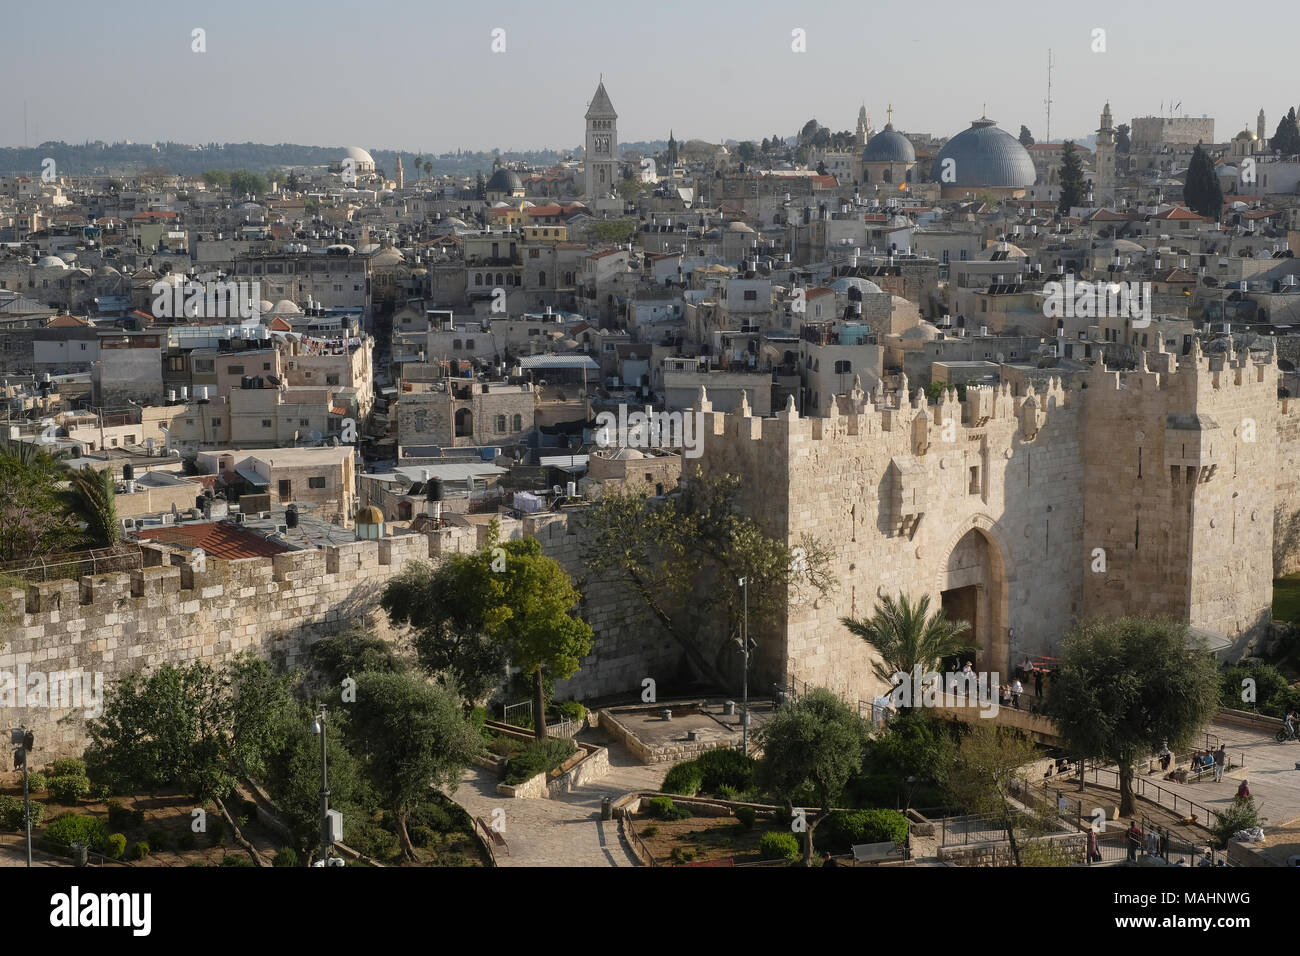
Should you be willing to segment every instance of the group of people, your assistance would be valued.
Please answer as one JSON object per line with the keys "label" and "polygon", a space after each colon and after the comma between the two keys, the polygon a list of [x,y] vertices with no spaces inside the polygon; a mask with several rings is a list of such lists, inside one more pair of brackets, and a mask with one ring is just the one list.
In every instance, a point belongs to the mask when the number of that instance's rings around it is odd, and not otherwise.
{"label": "group of people", "polygon": [[[1193,752],[1187,773],[1198,774],[1212,770],[1215,782],[1222,782],[1227,763],[1226,745],[1221,745],[1218,750],[1197,750]],[[1165,741],[1162,745],[1159,755],[1161,769],[1168,771],[1173,755]],[[1178,780],[1179,770],[1166,773],[1164,780]]]}

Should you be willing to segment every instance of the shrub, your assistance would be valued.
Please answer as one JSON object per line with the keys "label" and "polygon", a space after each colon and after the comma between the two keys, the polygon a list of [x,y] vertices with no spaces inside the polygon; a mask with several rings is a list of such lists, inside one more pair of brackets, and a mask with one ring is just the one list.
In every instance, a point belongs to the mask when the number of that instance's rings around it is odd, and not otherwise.
{"label": "shrub", "polygon": [[737,795],[737,790],[733,787],[727,784],[721,784],[716,790],[716,795],[719,799],[728,800],[734,800]]}
{"label": "shrub", "polygon": [[184,851],[189,851],[195,849],[197,845],[197,841],[196,834],[191,830],[187,828],[177,837],[177,845],[179,850]]}
{"label": "shrub", "polygon": [[131,848],[130,860],[142,860],[146,858],[150,855],[151,849],[148,842],[142,840],[134,843]]}
{"label": "shrub", "polygon": [[207,821],[207,832],[211,846],[215,846],[221,843],[225,832],[225,819],[219,816],[209,815]]}
{"label": "shrub", "polygon": [[731,747],[707,751],[694,760],[703,774],[701,789],[707,792],[714,792],[724,785],[732,787],[738,792],[749,789],[752,783],[756,760]]}
{"label": "shrub", "polygon": [[565,719],[581,723],[585,720],[588,712],[586,707],[578,701],[567,701],[557,705],[555,709],[559,716]]}
{"label": "shrub", "polygon": [[45,825],[43,832],[43,841],[48,848],[55,852],[67,854],[71,842],[84,843],[97,850],[101,850],[107,843],[108,831],[105,822],[100,818],[69,813],[65,813],[55,818]]}
{"label": "shrub", "polygon": [[666,775],[660,788],[662,792],[686,796],[693,796],[699,792],[703,784],[703,771],[696,761],[687,761],[673,766]]}
{"label": "shrub", "polygon": [[647,801],[646,811],[652,817],[664,820],[678,820],[691,816],[690,810],[676,806],[670,797],[662,796],[652,798]]}
{"label": "shrub", "polygon": [[510,785],[522,783],[541,773],[548,771],[560,765],[577,751],[576,745],[569,739],[549,738],[543,741],[533,741],[528,744],[524,751],[508,760],[505,769],[504,782]]}
{"label": "shrub", "polygon": [[298,867],[298,857],[296,851],[290,847],[282,847],[275,855],[273,862],[273,867]]}
{"label": "shrub", "polygon": [[85,761],[77,758],[63,758],[53,762],[50,777],[68,776],[88,776]]}
{"label": "shrub", "polygon": [[225,867],[251,867],[254,865],[247,855],[241,852],[236,854],[229,854],[223,857],[220,866]]}
{"label": "shrub", "polygon": [[863,810],[833,812],[817,829],[818,843],[835,851],[843,851],[852,845],[887,842],[903,843],[906,839],[908,830],[906,818],[899,811],[887,809],[869,809]]}
{"label": "shrub", "polygon": [[697,851],[694,847],[683,847],[679,846],[672,849],[670,856],[673,861],[680,864],[689,862],[695,859]]}
{"label": "shrub", "polygon": [[138,828],[143,826],[145,822],[145,814],[143,810],[139,809],[131,810],[131,825]]}
{"label": "shrub", "polygon": [[378,824],[370,823],[362,823],[345,833],[346,843],[363,854],[382,860],[390,859],[399,852],[399,845],[396,836]]}
{"label": "shrub", "polygon": [[75,805],[79,799],[87,797],[90,791],[90,781],[86,776],[66,775],[56,775],[48,780],[48,790],[50,794],[57,802],[69,805]]}
{"label": "shrub", "polygon": [[800,858],[800,848],[798,840],[792,832],[777,831],[764,834],[761,839],[759,848],[761,858],[765,860],[786,860],[795,861]]}
{"label": "shrub", "polygon": [[126,809],[122,803],[115,799],[109,799],[107,803],[107,820],[110,827],[119,828],[124,830],[129,828],[135,823],[132,811]]}
{"label": "shrub", "polygon": [[476,706],[470,712],[469,719],[472,726],[478,731],[483,732],[485,728],[485,724],[488,717],[488,712],[486,708],[481,706]]}
{"label": "shrub", "polygon": [[97,784],[92,782],[91,791],[91,798],[98,800],[105,800],[111,797],[113,793],[113,788],[107,784]]}
{"label": "shrub", "polygon": [[752,807],[744,806],[736,808],[735,815],[742,828],[746,830],[752,829],[755,824],[757,816],[757,811]]}
{"label": "shrub", "polygon": [[249,799],[241,801],[241,816],[255,821],[257,817],[258,804],[253,800]]}
{"label": "shrub", "polygon": [[422,826],[436,833],[447,832],[458,829],[458,825],[448,810],[434,801],[418,805],[410,813],[409,826]]}
{"label": "shrub", "polygon": [[158,829],[151,829],[146,835],[146,840],[149,844],[152,850],[157,852],[166,851],[169,847],[170,842],[168,836],[165,831]]}
{"label": "shrub", "polygon": [[418,848],[426,848],[436,841],[437,835],[433,830],[428,827],[419,825],[414,825],[409,828],[408,834],[412,845]]}
{"label": "shrub", "polygon": [[108,838],[105,850],[105,855],[112,859],[117,860],[122,858],[125,852],[127,841],[125,835],[121,833],[112,833]]}
{"label": "shrub", "polygon": [[48,778],[46,774],[42,772],[29,772],[28,777],[28,789],[29,793],[41,792],[46,790],[48,786]]}
{"label": "shrub", "polygon": [[641,836],[644,838],[651,838],[658,834],[660,828],[656,825],[651,825],[644,828],[641,832]]}
{"label": "shrub", "polygon": [[[22,797],[14,797],[6,795],[0,795],[0,829],[20,831],[25,830],[24,801]],[[30,801],[32,820],[32,827],[39,827],[44,816],[45,805],[36,801]]]}

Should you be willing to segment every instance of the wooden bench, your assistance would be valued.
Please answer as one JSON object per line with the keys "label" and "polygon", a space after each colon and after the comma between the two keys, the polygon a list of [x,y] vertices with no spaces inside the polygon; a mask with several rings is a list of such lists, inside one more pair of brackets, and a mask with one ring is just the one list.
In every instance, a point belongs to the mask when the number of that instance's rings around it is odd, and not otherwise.
{"label": "wooden bench", "polygon": [[858,845],[852,846],[852,852],[855,862],[880,862],[893,859],[902,859],[903,855],[900,845],[892,841]]}

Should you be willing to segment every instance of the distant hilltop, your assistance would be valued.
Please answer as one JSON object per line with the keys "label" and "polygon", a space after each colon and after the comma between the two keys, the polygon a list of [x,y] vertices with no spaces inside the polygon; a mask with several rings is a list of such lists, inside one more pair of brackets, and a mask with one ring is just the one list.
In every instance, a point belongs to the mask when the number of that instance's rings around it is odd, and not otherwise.
{"label": "distant hilltop", "polygon": [[[164,169],[174,174],[195,175],[213,169],[247,169],[260,172],[296,166],[320,166],[338,162],[346,148],[287,144],[232,143],[216,144],[102,142],[75,144],[53,141],[28,148],[0,147],[0,175],[40,175],[44,159],[53,157],[61,174],[73,176],[106,175],[131,175],[147,169]],[[473,176],[479,171],[490,173],[494,160],[549,166],[571,155],[581,155],[580,147],[572,150],[490,151],[460,150],[436,154],[401,151],[408,178],[416,155],[432,164],[432,176]],[[369,149],[378,166],[391,175],[398,152],[393,150]],[[656,153],[667,147],[664,141],[621,144],[622,149]]]}

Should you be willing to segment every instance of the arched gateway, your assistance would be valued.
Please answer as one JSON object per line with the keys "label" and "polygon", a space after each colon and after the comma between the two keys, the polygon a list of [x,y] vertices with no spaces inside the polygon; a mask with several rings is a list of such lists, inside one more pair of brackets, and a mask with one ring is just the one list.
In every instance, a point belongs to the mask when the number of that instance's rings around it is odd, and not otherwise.
{"label": "arched gateway", "polygon": [[970,628],[966,634],[977,646],[975,668],[982,671],[996,671],[1003,675],[1009,674],[1008,593],[1009,574],[1005,548],[999,543],[999,535],[995,522],[983,516],[976,516],[950,543],[945,567],[938,574],[935,588],[942,607],[950,618],[966,621]]}

